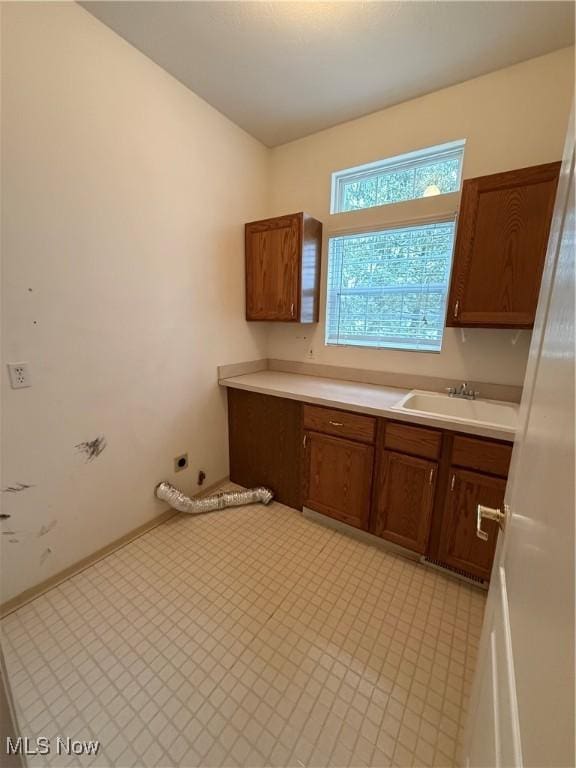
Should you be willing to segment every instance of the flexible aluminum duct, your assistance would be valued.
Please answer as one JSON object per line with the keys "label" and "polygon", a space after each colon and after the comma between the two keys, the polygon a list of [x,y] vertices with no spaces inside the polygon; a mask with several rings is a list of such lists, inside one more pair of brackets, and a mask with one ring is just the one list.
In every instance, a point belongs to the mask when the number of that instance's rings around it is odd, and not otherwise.
{"label": "flexible aluminum duct", "polygon": [[165,481],[156,486],[155,493],[157,498],[168,503],[173,508],[180,512],[191,514],[199,514],[234,506],[240,506],[260,502],[266,505],[273,499],[273,493],[269,489],[262,487],[241,491],[226,491],[202,498],[194,499],[188,497],[169,483]]}

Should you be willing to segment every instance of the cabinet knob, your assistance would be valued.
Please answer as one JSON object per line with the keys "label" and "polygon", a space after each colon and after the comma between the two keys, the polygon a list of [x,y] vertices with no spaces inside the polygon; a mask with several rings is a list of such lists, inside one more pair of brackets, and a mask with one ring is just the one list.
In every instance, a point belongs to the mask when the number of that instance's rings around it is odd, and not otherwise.
{"label": "cabinet knob", "polygon": [[493,520],[497,522],[501,530],[503,530],[506,516],[506,507],[504,513],[502,510],[489,507],[479,504],[477,506],[477,520],[476,531],[477,537],[484,541],[488,541],[489,534],[482,529],[482,519],[488,519]]}

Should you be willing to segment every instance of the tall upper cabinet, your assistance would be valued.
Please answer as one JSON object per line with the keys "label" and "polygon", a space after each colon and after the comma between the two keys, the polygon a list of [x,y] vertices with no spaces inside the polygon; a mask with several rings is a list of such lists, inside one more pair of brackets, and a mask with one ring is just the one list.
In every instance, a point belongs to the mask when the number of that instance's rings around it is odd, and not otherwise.
{"label": "tall upper cabinet", "polygon": [[318,322],[321,248],[322,240],[322,224],[307,214],[301,212],[249,223],[245,227],[246,291],[246,319],[253,321],[276,321],[306,323]]}
{"label": "tall upper cabinet", "polygon": [[533,326],[552,215],[560,166],[558,162],[470,179],[463,184],[447,318],[447,326],[510,328],[529,328]]}

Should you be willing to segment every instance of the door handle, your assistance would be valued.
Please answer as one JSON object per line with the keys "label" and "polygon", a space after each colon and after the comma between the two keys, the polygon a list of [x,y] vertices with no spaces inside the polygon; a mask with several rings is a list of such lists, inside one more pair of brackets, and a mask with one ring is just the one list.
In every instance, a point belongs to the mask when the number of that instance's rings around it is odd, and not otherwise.
{"label": "door handle", "polygon": [[460,303],[459,298],[454,305],[453,316],[454,318],[458,318],[459,314],[459,309]]}
{"label": "door handle", "polygon": [[489,534],[482,527],[482,520],[485,519],[493,520],[497,522],[501,530],[503,530],[506,517],[506,507],[504,513],[502,510],[489,507],[479,504],[477,506],[477,516],[476,533],[477,537],[484,541],[488,541]]}

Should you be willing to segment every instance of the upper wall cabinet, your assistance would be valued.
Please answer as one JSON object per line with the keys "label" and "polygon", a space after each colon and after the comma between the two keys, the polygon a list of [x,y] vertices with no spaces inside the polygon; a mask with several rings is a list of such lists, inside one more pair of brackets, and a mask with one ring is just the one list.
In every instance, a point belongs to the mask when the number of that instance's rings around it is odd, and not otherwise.
{"label": "upper wall cabinet", "polygon": [[248,223],[245,228],[246,285],[246,319],[254,321],[275,321],[309,323],[318,321],[321,247],[322,239],[322,224],[307,214],[296,213],[279,217]]}
{"label": "upper wall cabinet", "polygon": [[510,328],[529,328],[533,327],[549,233],[560,166],[557,162],[466,180],[463,185],[447,318],[447,326]]}

